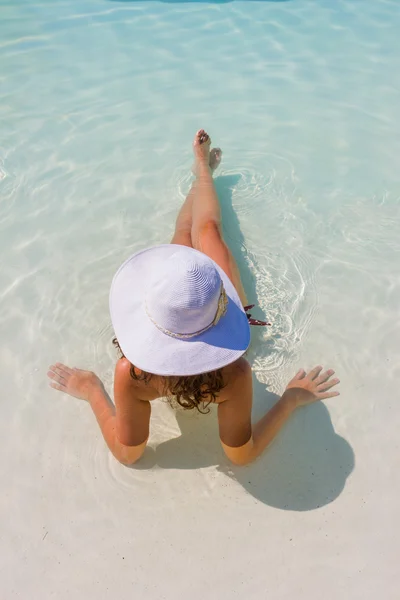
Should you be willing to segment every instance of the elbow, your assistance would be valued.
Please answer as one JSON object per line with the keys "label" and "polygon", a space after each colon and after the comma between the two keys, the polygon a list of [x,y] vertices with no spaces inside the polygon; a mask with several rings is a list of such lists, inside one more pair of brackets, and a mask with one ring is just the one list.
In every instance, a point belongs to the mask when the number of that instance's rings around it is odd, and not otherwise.
{"label": "elbow", "polygon": [[137,463],[141,458],[142,457],[144,452],[143,452],[139,455],[137,455],[133,457],[119,456],[116,457],[119,463],[126,467],[132,466]]}
{"label": "elbow", "polygon": [[255,457],[253,456],[239,457],[241,458],[237,457],[228,456],[229,461],[234,465],[237,466],[242,467],[246,466],[250,464],[254,461]]}
{"label": "elbow", "polygon": [[245,445],[238,447],[234,447],[228,446],[222,443],[223,450],[230,462],[236,466],[246,466],[252,463],[255,459],[257,455],[254,448],[254,444],[252,438]]}
{"label": "elbow", "polygon": [[143,455],[147,444],[147,439],[144,443],[137,446],[127,446],[120,444],[116,452],[113,452],[114,457],[124,466],[131,466],[137,463]]}

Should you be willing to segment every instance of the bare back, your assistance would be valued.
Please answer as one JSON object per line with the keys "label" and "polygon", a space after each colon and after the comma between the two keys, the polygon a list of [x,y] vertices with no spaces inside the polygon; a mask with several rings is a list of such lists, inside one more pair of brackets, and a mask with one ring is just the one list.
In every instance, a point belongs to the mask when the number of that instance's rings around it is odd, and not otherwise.
{"label": "bare back", "polygon": [[[121,416],[117,420],[117,430],[121,441],[131,445],[140,444],[149,437],[150,402],[165,395],[164,381],[159,377],[153,376],[149,382],[134,380],[130,374],[131,364],[124,358],[118,361],[115,372],[114,390],[117,413]],[[223,369],[223,376],[224,386],[215,401],[218,405],[218,415],[220,438],[224,446],[239,447],[249,441],[251,434],[252,377],[250,364],[242,358]]]}

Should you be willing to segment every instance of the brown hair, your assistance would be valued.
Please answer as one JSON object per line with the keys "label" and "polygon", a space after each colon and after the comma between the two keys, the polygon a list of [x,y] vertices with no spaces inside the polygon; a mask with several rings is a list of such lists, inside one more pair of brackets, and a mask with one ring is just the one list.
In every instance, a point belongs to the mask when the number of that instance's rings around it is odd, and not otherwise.
{"label": "brown hair", "polygon": [[[214,371],[192,376],[166,376],[160,377],[164,385],[164,393],[170,400],[173,396],[180,406],[188,410],[196,408],[201,413],[207,413],[209,404],[215,401],[219,392],[223,389],[224,385],[222,368]],[[130,374],[133,379],[148,384],[154,375],[143,371],[138,375],[135,371],[135,367],[131,363]],[[122,358],[124,355],[116,337],[112,342],[119,352]]]}

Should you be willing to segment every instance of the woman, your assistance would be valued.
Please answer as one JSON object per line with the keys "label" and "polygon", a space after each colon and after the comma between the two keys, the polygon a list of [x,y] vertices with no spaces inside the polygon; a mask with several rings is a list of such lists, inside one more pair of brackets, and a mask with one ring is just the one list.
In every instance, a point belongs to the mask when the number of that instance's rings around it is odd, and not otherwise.
{"label": "woman", "polygon": [[195,180],[177,219],[175,232],[171,244],[154,247],[138,253],[126,261],[115,274],[110,293],[110,313],[116,336],[115,342],[122,355],[115,368],[114,389],[115,407],[111,404],[99,378],[92,372],[69,368],[59,362],[51,366],[48,374],[53,388],[89,402],[98,422],[107,445],[117,460],[126,465],[135,463],[142,455],[149,437],[151,401],[165,395],[174,396],[184,408],[200,408],[212,402],[217,404],[220,440],[227,457],[238,466],[248,464],[263,452],[295,410],[309,403],[339,395],[331,389],[339,383],[332,370],[325,371],[319,366],[306,373],[302,368],[289,383],[281,398],[267,414],[253,426],[251,422],[252,392],[251,367],[243,356],[250,342],[249,317],[243,308],[247,302],[236,263],[222,236],[220,208],[211,172],[219,165],[221,150],[210,150],[210,137],[201,129],[194,138]]}

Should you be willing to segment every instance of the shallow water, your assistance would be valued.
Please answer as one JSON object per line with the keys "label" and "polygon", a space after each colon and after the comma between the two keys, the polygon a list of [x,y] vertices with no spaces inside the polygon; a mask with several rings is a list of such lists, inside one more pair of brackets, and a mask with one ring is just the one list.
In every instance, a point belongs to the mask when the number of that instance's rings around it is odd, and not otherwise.
{"label": "shallow water", "polygon": [[[387,600],[396,598],[395,557],[400,548],[393,532],[400,489],[398,379],[400,375],[400,205],[399,136],[400,76],[400,5],[394,0],[180,2],[90,0],[86,1],[0,2],[0,251],[0,379],[3,387],[0,433],[3,445],[0,461],[3,476],[0,592],[4,598],[49,597],[108,598],[110,592],[146,598],[257,597],[268,589],[275,599],[320,597],[373,598],[384,588]],[[108,307],[108,289],[114,271],[129,254],[147,245],[166,242],[172,235],[174,219],[190,183],[191,139],[197,128],[205,127],[225,153],[217,181],[223,209],[226,238],[239,262],[248,296],[274,325],[266,332],[255,331],[250,356],[255,372],[255,417],[267,409],[294,371],[320,362],[335,368],[341,379],[341,397],[298,413],[263,459],[247,469],[231,469],[220,452],[214,418],[175,413],[162,403],[155,405],[150,448],[140,467],[126,470],[109,456],[88,406],[47,390],[46,366],[56,360],[96,371],[111,390],[114,357]]]}

